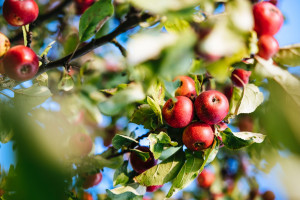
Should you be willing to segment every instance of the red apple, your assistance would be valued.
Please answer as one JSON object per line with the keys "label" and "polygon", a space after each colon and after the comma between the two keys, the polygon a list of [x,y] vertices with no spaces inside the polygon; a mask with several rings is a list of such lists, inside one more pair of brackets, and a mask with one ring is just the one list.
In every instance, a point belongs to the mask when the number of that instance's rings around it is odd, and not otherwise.
{"label": "red apple", "polygon": [[254,5],[253,8],[254,21],[255,23],[254,29],[257,33],[260,36],[265,34],[266,35],[275,35],[280,29],[283,23],[284,19],[284,18],[280,10],[270,2],[259,2]]}
{"label": "red apple", "polygon": [[163,186],[164,185],[156,185],[152,186],[148,186],[146,190],[148,191],[146,192],[154,192]]}
{"label": "red apple", "polygon": [[93,199],[92,195],[86,192],[84,192],[83,196],[83,200],[93,200]]}
{"label": "red apple", "polygon": [[10,48],[10,42],[9,40],[4,34],[0,32],[0,57],[1,57],[6,54],[6,53]]}
{"label": "red apple", "polygon": [[187,76],[178,76],[176,77],[175,77],[174,81],[176,80],[180,80],[181,83],[177,90],[175,92],[175,96],[185,96],[189,98],[197,96],[196,95],[195,83],[194,81],[191,77]]}
{"label": "red apple", "polygon": [[233,86],[231,85],[226,85],[223,89],[223,93],[224,93],[228,100],[229,103],[231,100],[231,99],[233,92]]}
{"label": "red apple", "polygon": [[80,15],[84,13],[86,9],[87,10],[95,1],[96,0],[75,0],[76,6],[76,14]]}
{"label": "red apple", "polygon": [[239,115],[238,118],[238,124],[237,124],[240,130],[240,131],[251,132],[253,131],[254,126],[254,122],[251,116],[250,115],[242,114],[244,115]]}
{"label": "red apple", "polygon": [[206,149],[211,146],[214,140],[214,133],[212,128],[210,125],[199,122],[195,122],[186,127],[185,129],[182,136],[182,140],[185,146],[189,149],[193,151],[200,151]]}
{"label": "red apple", "polygon": [[216,124],[218,128],[219,131],[223,131],[227,129],[228,127],[226,123],[222,122],[221,122],[217,124]]}
{"label": "red apple", "polygon": [[79,133],[72,135],[72,136],[69,141],[69,147],[72,155],[77,156],[84,156],[88,155],[91,151],[93,146],[93,142],[90,136],[86,134],[80,133]]}
{"label": "red apple", "polygon": [[135,171],[140,174],[149,169],[155,165],[157,164],[157,160],[155,159],[153,154],[148,147],[140,146],[135,149],[142,151],[143,152],[148,152],[150,157],[145,161],[141,160],[141,158],[135,152],[131,152],[130,157],[130,161],[131,165],[134,170]]}
{"label": "red apple", "polygon": [[34,0],[5,0],[3,6],[3,15],[6,20],[10,25],[15,26],[21,26],[26,25],[35,21],[38,16],[39,12],[39,10],[38,6]]}
{"label": "red apple", "polygon": [[251,71],[247,71],[242,69],[236,69],[232,72],[231,76],[231,79],[234,85],[238,87],[242,87],[249,82],[249,78],[251,74]]}
{"label": "red apple", "polygon": [[177,102],[173,102],[172,98],[168,100],[163,107],[162,112],[163,117],[168,125],[169,125],[174,128],[182,128],[188,125],[193,120],[194,114],[194,107],[192,101],[188,98],[184,96],[176,96]]}
{"label": "red apple", "polygon": [[273,36],[267,35],[263,35],[259,38],[258,45],[259,50],[258,55],[261,57],[267,60],[274,56],[279,50],[279,46],[278,42]]}
{"label": "red apple", "polygon": [[5,73],[8,77],[17,81],[23,81],[28,80],[34,77],[36,74],[39,68],[39,62],[38,58],[33,50],[25,46],[19,45],[8,50],[3,59],[3,64]]}
{"label": "red apple", "polygon": [[209,90],[204,92],[203,92],[196,98],[195,103],[195,108],[198,118],[202,121],[210,125],[216,124],[222,121],[226,116],[229,110],[229,104],[227,99],[225,95],[218,91],[213,90]]}
{"label": "red apple", "polygon": [[203,188],[207,188],[206,189],[210,187],[213,183],[215,179],[215,175],[211,172],[205,169],[199,174],[199,176],[197,178],[198,185]]}
{"label": "red apple", "polygon": [[102,174],[100,171],[99,173],[91,175],[84,175],[83,177],[84,181],[82,187],[85,189],[87,189],[94,186],[98,185],[102,180]]}
{"label": "red apple", "polygon": [[274,200],[275,198],[275,196],[273,192],[271,191],[266,191],[266,192],[262,194],[262,199],[265,200]]}

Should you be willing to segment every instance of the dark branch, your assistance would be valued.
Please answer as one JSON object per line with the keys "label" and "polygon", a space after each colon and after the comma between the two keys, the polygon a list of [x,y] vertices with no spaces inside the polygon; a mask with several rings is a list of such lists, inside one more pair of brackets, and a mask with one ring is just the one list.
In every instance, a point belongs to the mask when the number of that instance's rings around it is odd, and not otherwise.
{"label": "dark branch", "polygon": [[150,17],[150,15],[148,14],[144,14],[140,16],[133,16],[129,18],[124,22],[119,25],[113,32],[109,33],[109,34],[97,39],[94,39],[90,42],[84,46],[78,49],[77,51],[55,61],[52,61],[40,67],[39,71],[36,76],[37,76],[49,70],[57,67],[64,66],[70,61],[75,59],[86,54],[95,49],[103,45],[112,41],[116,37],[120,34],[125,32],[137,25],[141,22],[144,21]]}
{"label": "dark branch", "polygon": [[[50,11],[44,14],[39,15],[39,16],[36,21],[31,24],[30,25],[31,32],[33,30],[40,25],[45,21],[57,16],[58,15],[63,12],[63,10],[68,4],[72,2],[72,0],[63,0],[62,2]],[[10,37],[10,42],[13,43],[21,39],[22,39],[23,35],[22,31],[21,31],[16,34],[16,35],[11,38]]]}
{"label": "dark branch", "polygon": [[127,52],[125,48],[116,40],[115,39],[110,42],[113,43],[120,51],[125,58],[127,56]]}

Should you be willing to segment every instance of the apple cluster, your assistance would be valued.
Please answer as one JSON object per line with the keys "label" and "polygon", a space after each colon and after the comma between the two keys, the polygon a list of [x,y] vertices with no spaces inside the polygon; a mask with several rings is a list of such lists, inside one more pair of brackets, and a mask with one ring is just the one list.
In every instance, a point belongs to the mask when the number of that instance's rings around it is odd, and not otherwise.
{"label": "apple cluster", "polygon": [[271,58],[277,53],[279,49],[279,45],[277,41],[274,37],[274,36],[280,29],[283,23],[284,19],[284,18],[281,12],[274,4],[270,2],[264,1],[265,2],[260,2],[255,4],[253,7],[254,24],[254,29],[259,37],[258,44],[259,51],[257,55],[267,60]]}
{"label": "apple cluster", "polygon": [[[39,60],[37,56],[34,51],[30,48],[22,45],[15,46],[10,49],[10,43],[8,38],[4,34],[0,33],[0,69],[0,73],[5,75],[14,80],[19,81],[25,81],[33,78],[36,74],[38,70],[39,66]],[[3,15],[5,19],[10,25],[20,27],[18,26],[23,26],[33,22],[37,19],[39,11],[38,6],[34,0],[5,0],[3,6]]]}
{"label": "apple cluster", "polygon": [[215,136],[214,131],[214,125],[218,125],[227,115],[229,108],[229,103],[225,95],[219,91],[213,90],[204,91],[197,96],[195,87],[195,83],[193,79],[187,76],[181,76],[174,78],[180,80],[181,86],[175,91],[176,98],[176,102],[171,98],[163,105],[162,114],[164,119],[168,125],[174,128],[185,128],[183,132],[182,139],[183,142],[187,148],[193,151],[199,151],[207,149],[212,145]]}

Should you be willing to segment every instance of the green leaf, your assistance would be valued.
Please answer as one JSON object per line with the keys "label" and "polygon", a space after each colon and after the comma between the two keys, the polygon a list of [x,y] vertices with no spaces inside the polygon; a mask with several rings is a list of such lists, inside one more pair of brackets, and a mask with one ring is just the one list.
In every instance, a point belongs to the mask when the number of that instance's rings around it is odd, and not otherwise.
{"label": "green leaf", "polygon": [[43,57],[43,56],[47,56],[48,52],[49,52],[53,45],[56,41],[51,41],[53,42],[49,43],[45,49],[40,56]]}
{"label": "green leaf", "polygon": [[273,57],[274,61],[283,65],[290,66],[296,67],[294,66],[300,66],[300,44],[293,44],[295,45],[291,45],[280,48],[279,52]]}
{"label": "green leaf", "polygon": [[140,101],[145,99],[145,95],[142,86],[139,84],[137,84],[133,83],[135,84],[130,84],[127,88],[123,90],[118,92],[113,96],[109,98],[105,101],[100,103],[99,107],[102,113],[111,116],[117,115],[119,113],[128,105],[137,101]]}
{"label": "green leaf", "polygon": [[14,98],[16,104],[21,105],[26,105],[29,107],[33,107],[37,106],[41,104],[45,101],[50,97],[52,96],[52,94],[49,89],[49,88],[44,86],[40,86],[36,84],[35,84],[29,88],[24,89],[20,89],[14,90],[15,95]]}
{"label": "green leaf", "polygon": [[135,152],[135,153],[143,162],[147,161],[150,157],[150,156],[149,152],[144,152],[137,149],[131,149],[131,152]]}
{"label": "green leaf", "polygon": [[163,0],[165,1],[158,0],[154,0],[150,1],[146,0],[130,0],[133,4],[139,8],[147,10],[153,13],[160,14],[167,14],[168,12],[172,12],[179,11],[182,9],[186,10],[188,8],[194,8],[194,6],[196,6],[202,1],[198,0],[184,0],[186,1],[178,0]]}
{"label": "green leaf", "polygon": [[195,88],[197,97],[201,92],[201,87],[202,83],[199,82],[197,75],[196,74],[194,78],[195,84]]}
{"label": "green leaf", "polygon": [[181,19],[177,18],[173,18],[170,20],[168,20],[164,22],[163,23],[164,26],[168,32],[180,33],[185,31],[190,28],[190,25],[188,21]]}
{"label": "green leaf", "polygon": [[300,80],[287,71],[273,64],[271,59],[267,61],[261,58],[257,57],[257,64],[254,71],[256,74],[268,79],[267,88],[270,92],[270,96],[264,107],[267,110],[261,118],[268,135],[272,136],[272,142],[280,144],[278,145],[283,145],[291,151],[300,154],[300,151],[298,147],[300,144],[298,139],[300,131],[300,125],[299,121],[300,117]]}
{"label": "green leaf", "polygon": [[220,132],[222,137],[222,140],[224,144],[227,148],[235,150],[238,149],[248,146],[254,143],[261,143],[264,141],[265,135],[259,133],[245,132],[233,132],[228,128],[224,131]]}
{"label": "green leaf", "polygon": [[216,157],[218,152],[219,152],[219,140],[217,139],[215,139],[215,142],[209,149],[205,150],[205,157],[204,157],[206,161],[205,162],[205,166],[212,162]]}
{"label": "green leaf", "polygon": [[128,174],[127,165],[128,167],[128,161],[124,161],[123,165],[115,171],[113,179],[113,185],[115,186],[119,184],[123,185],[123,186],[127,184],[130,178]]}
{"label": "green leaf", "polygon": [[150,107],[156,115],[157,116],[159,120],[158,120],[160,124],[163,124],[163,121],[161,108],[159,104],[155,100],[148,96],[147,99],[147,103],[148,103]]}
{"label": "green leaf", "polygon": [[107,189],[106,191],[108,195],[109,198],[115,200],[142,200],[143,196],[146,192],[146,187],[142,186],[137,183],[133,183],[126,186],[124,186],[110,190]]}
{"label": "green leaf", "polygon": [[114,9],[111,0],[101,0],[96,2],[84,12],[80,19],[79,28],[79,37],[81,42],[85,41],[96,34],[101,28],[106,21],[113,15]]}
{"label": "green leaf", "polygon": [[174,179],[178,174],[178,173],[182,166],[185,158],[184,159],[184,154],[182,150],[178,150],[175,154],[163,161],[159,164],[151,168],[134,178],[134,180],[141,184],[142,185],[148,186],[157,185],[162,185]]}
{"label": "green leaf", "polygon": [[157,159],[161,156],[162,152],[164,149],[164,147],[172,146],[176,146],[179,144],[176,142],[171,141],[171,139],[165,132],[161,132],[158,134],[150,134],[148,137],[149,142],[150,140],[150,149],[153,154],[154,154],[154,158]]}
{"label": "green leaf", "polygon": [[180,190],[184,188],[188,185],[196,178],[199,173],[199,171],[204,162],[203,158],[200,158],[196,156],[192,155],[190,156],[188,156],[187,159],[185,163],[178,174],[174,180],[172,185],[166,197],[169,198],[175,193]]}
{"label": "green leaf", "polygon": [[58,84],[58,88],[59,90],[70,91],[72,88],[73,90],[74,84],[74,82],[71,76],[65,72],[63,77],[59,83]]}
{"label": "green leaf", "polygon": [[119,149],[123,147],[123,146],[127,147],[131,145],[133,143],[139,144],[137,143],[139,142],[134,139],[128,136],[117,134],[116,134],[112,140],[112,144],[114,148]]}
{"label": "green leaf", "polygon": [[155,83],[151,84],[151,85],[148,91],[149,95],[151,95],[154,100],[160,105],[164,105],[165,101],[164,102],[165,94],[165,90],[161,82],[162,81],[156,81]]}
{"label": "green leaf", "polygon": [[241,92],[241,89],[235,87],[233,91],[233,96],[231,102],[230,114],[237,115],[241,113],[250,113],[254,112],[259,105],[263,102],[264,98],[263,93],[259,91],[259,88],[253,84],[246,84]]}
{"label": "green leaf", "polygon": [[45,72],[43,73],[33,80],[34,85],[35,83],[39,85],[40,86],[44,86],[48,87],[48,74]]}
{"label": "green leaf", "polygon": [[131,120],[130,120],[131,122],[139,125],[143,125],[145,129],[151,129],[149,130],[156,129],[158,126],[158,121],[156,115],[153,111],[148,104],[144,104],[140,106],[135,110],[135,111],[132,116]]}
{"label": "green leaf", "polygon": [[181,85],[180,80],[177,80],[173,82],[165,81],[164,80],[164,84],[167,96],[170,98],[174,98],[175,96],[175,92],[180,85],[180,83]]}

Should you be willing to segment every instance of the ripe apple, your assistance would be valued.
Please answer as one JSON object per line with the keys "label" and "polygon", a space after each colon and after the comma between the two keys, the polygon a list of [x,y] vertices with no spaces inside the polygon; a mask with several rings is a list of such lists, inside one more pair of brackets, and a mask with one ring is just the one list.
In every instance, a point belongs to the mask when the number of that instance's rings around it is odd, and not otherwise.
{"label": "ripe apple", "polygon": [[258,45],[259,50],[258,55],[261,57],[267,60],[274,56],[279,50],[279,46],[278,42],[273,36],[267,35],[263,35],[259,38]]}
{"label": "ripe apple", "polygon": [[76,14],[79,15],[83,14],[85,11],[86,10],[96,1],[94,0],[75,0],[76,6]]}
{"label": "ripe apple", "polygon": [[227,124],[223,122],[219,122],[221,123],[215,124],[218,126],[218,130],[220,131],[224,131],[227,127],[228,128]]}
{"label": "ripe apple", "polygon": [[252,132],[254,127],[254,122],[251,116],[246,114],[242,114],[238,116],[238,124],[237,122],[238,128],[241,130],[239,131]]}
{"label": "ripe apple", "polygon": [[213,183],[215,179],[215,175],[211,172],[205,169],[199,174],[199,176],[197,178],[198,185],[203,188],[207,188],[206,189],[210,187]]}
{"label": "ripe apple", "polygon": [[141,160],[141,158],[135,152],[131,152],[129,160],[130,160],[131,165],[134,170],[135,171],[140,174],[149,169],[155,165],[157,164],[157,160],[155,159],[153,154],[148,147],[140,146],[135,149],[142,151],[143,152],[148,152],[149,154],[149,158],[145,161]]}
{"label": "ripe apple", "polygon": [[93,200],[93,199],[92,195],[86,192],[84,192],[83,196],[83,200]]}
{"label": "ripe apple", "polygon": [[10,42],[9,40],[4,34],[0,32],[0,57],[1,57],[6,54],[6,53],[10,48]]}
{"label": "ripe apple", "polygon": [[269,2],[263,1],[265,2],[260,2],[255,4],[253,7],[254,22],[255,22],[254,30],[256,31],[259,36],[264,35],[275,35],[280,29],[283,23],[284,19],[284,18],[281,12],[276,6]]}
{"label": "ripe apple", "polygon": [[35,1],[33,0],[5,0],[3,6],[3,15],[6,20],[10,25],[15,26],[21,26],[26,25],[35,21],[38,16],[39,12],[39,8]]}
{"label": "ripe apple", "polygon": [[99,173],[91,175],[85,175],[81,177],[85,180],[84,181],[82,187],[85,189],[87,189],[94,186],[99,184],[102,180],[102,174],[100,171]]}
{"label": "ripe apple", "polygon": [[69,141],[69,147],[72,155],[77,156],[84,156],[88,155],[91,151],[93,146],[93,142],[90,136],[86,134],[81,133],[77,133],[73,135],[72,136]]}
{"label": "ripe apple", "polygon": [[203,92],[196,98],[195,103],[195,107],[196,113],[199,119],[204,122],[210,125],[216,124],[222,121],[226,116],[229,110],[229,104],[227,99],[225,95],[218,91],[214,90],[210,90]]}
{"label": "ripe apple", "polygon": [[200,151],[206,149],[211,146],[214,140],[214,133],[212,128],[210,125],[199,122],[195,122],[186,127],[183,133],[182,138],[183,142],[187,148],[193,151]]}
{"label": "ripe apple", "polygon": [[8,50],[3,59],[3,63],[5,74],[10,78],[17,81],[23,81],[28,80],[34,77],[36,74],[39,68],[39,61],[37,56],[33,50],[27,47],[22,45],[18,45]]}
{"label": "ripe apple", "polygon": [[177,90],[175,92],[175,96],[185,96],[189,98],[194,97],[196,97],[196,93],[195,84],[194,80],[191,77],[187,76],[179,76],[175,77],[174,81],[176,80],[180,80],[181,83]]}
{"label": "ripe apple", "polygon": [[163,186],[164,185],[154,185],[152,186],[148,186],[146,189],[147,192],[154,192]]}
{"label": "ripe apple", "polygon": [[236,69],[232,72],[231,76],[231,79],[234,85],[238,87],[242,87],[249,82],[249,78],[251,74],[251,71],[247,71],[242,69]]}
{"label": "ripe apple", "polygon": [[266,192],[262,194],[262,199],[265,200],[274,200],[275,198],[275,196],[273,192],[271,191],[266,191]]}
{"label": "ripe apple", "polygon": [[176,96],[177,102],[173,102],[172,98],[168,100],[163,107],[162,112],[163,117],[168,125],[169,125],[174,128],[182,128],[186,126],[193,120],[194,114],[194,107],[192,101],[188,98],[184,96]]}

